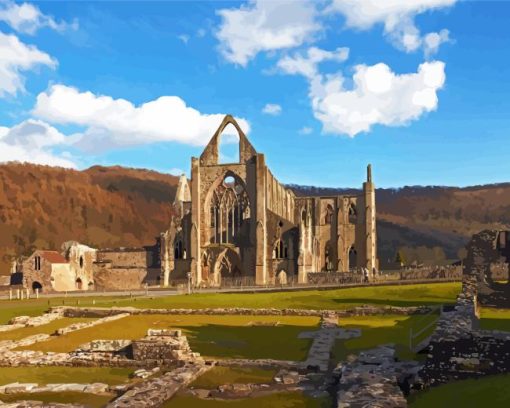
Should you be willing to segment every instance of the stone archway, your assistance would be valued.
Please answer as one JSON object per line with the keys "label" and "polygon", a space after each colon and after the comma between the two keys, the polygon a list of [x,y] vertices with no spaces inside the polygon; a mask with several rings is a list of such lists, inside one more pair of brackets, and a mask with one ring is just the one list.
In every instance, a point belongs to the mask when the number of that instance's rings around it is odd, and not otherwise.
{"label": "stone archway", "polygon": [[214,272],[211,284],[218,286],[222,284],[222,282],[227,283],[232,283],[237,278],[239,278],[243,275],[242,270],[241,262],[239,256],[233,249],[227,248],[219,255],[215,263]]}
{"label": "stone archway", "polygon": [[43,288],[42,284],[40,282],[36,281],[35,280],[32,284],[32,289],[34,293],[38,290],[39,293],[41,293]]}

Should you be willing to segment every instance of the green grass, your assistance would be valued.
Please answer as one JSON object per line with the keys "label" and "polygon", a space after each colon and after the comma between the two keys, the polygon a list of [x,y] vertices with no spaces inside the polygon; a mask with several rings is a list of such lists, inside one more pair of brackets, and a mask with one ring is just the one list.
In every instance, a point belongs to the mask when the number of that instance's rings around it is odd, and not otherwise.
{"label": "green grass", "polygon": [[225,384],[242,383],[271,383],[273,378],[276,373],[276,369],[264,369],[252,367],[228,367],[216,366],[211,369],[201,376],[190,385],[195,388],[212,389]]}
{"label": "green grass", "polygon": [[483,308],[482,308],[481,312],[480,321],[480,328],[487,330],[493,330],[510,331],[510,309]]}
{"label": "green grass", "polygon": [[[337,340],[332,351],[333,357],[336,361],[346,360],[347,355],[359,353],[360,351],[376,347],[383,344],[394,343],[396,348],[397,356],[401,359],[415,359],[416,355],[409,348],[409,332],[410,328],[417,331],[436,319],[436,314],[426,316],[416,315],[406,316],[396,315],[364,316],[345,318],[339,318],[339,325],[344,328],[357,328],[361,329],[361,337],[345,340]],[[433,331],[435,326],[433,326],[415,340],[415,344],[423,339]]]}
{"label": "green grass", "polygon": [[[402,306],[435,305],[446,303],[453,303],[461,287],[461,283],[433,283],[425,284],[351,288],[328,290],[308,290],[288,292],[256,293],[214,293],[187,295],[175,295],[163,297],[148,298],[112,297],[89,297],[79,298],[79,306],[92,306],[95,298],[95,306],[109,307],[116,306],[132,306],[142,308],[183,308],[232,307],[263,308],[269,307],[284,308],[327,309],[343,309],[358,306],[364,304]],[[19,301],[0,300],[0,323],[6,323],[10,318],[20,315],[28,315],[33,316],[41,314],[50,306],[62,305],[63,300],[67,305],[77,305],[78,298],[54,298],[50,299],[34,299]]]}
{"label": "green grass", "polygon": [[453,407],[472,408],[505,408],[510,406],[510,374],[505,374],[478,379],[474,379],[458,381],[436,387],[414,394],[409,397],[409,408],[449,408]]}
{"label": "green grass", "polygon": [[44,325],[32,327],[26,327],[10,331],[0,332],[0,341],[5,340],[18,340],[32,335],[39,334],[52,334],[58,329],[65,327],[75,323],[86,322],[97,320],[93,318],[61,318]]}
{"label": "green grass", "polygon": [[189,408],[260,408],[320,408],[331,407],[331,400],[324,398],[314,399],[297,392],[283,392],[267,396],[227,401],[223,400],[207,400],[186,396],[178,395],[173,398],[164,404],[162,408],[180,408],[184,407]]}
{"label": "green grass", "polygon": [[0,401],[7,402],[13,402],[25,400],[32,401],[41,401],[47,403],[58,403],[79,404],[91,408],[97,408],[104,407],[109,401],[113,399],[113,396],[105,395],[96,395],[88,393],[70,392],[65,392],[53,393],[47,392],[45,393],[34,393],[12,394],[0,394]]}
{"label": "green grass", "polygon": [[[319,317],[281,316],[221,316],[199,315],[133,315],[125,318],[67,334],[54,339],[29,346],[20,349],[61,352],[68,352],[73,350],[83,343],[96,339],[135,339],[143,337],[149,328],[182,328],[187,336],[193,350],[207,356],[223,358],[271,358],[283,360],[305,360],[311,340],[297,338],[300,332],[311,330],[319,326]],[[279,322],[279,326],[273,326],[274,322]]]}
{"label": "green grass", "polygon": [[61,367],[46,366],[42,367],[0,367],[0,385],[3,385],[15,382],[32,383],[36,383],[42,385],[53,383],[87,383],[100,382],[112,385],[116,385],[126,382],[133,371],[133,369],[101,367]]}

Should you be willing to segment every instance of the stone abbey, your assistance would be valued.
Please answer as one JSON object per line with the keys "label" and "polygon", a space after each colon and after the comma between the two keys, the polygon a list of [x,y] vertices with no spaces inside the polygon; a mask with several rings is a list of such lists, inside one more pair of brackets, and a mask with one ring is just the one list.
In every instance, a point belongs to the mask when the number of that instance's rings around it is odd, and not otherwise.
{"label": "stone abbey", "polygon": [[[256,151],[232,116],[227,115],[199,158],[191,158],[191,183],[183,175],[180,179],[174,203],[174,213],[167,231],[161,234],[161,283],[166,286],[175,281],[187,279],[189,273],[194,286],[218,286],[229,281],[260,285],[306,283],[309,272],[345,272],[365,268],[372,274],[378,267],[377,250],[375,190],[369,165],[367,169],[367,177],[360,194],[320,197],[301,197],[277,181],[266,165],[264,155]],[[233,125],[239,134],[239,163],[219,164],[219,144],[222,133],[227,125]]]}

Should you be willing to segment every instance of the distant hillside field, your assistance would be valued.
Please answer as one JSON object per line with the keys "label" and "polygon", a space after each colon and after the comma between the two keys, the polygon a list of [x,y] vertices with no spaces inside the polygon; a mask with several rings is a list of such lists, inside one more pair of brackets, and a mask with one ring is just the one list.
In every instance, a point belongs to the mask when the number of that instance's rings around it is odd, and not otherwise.
{"label": "distant hillside field", "polygon": [[[75,240],[94,247],[128,246],[152,244],[156,236],[167,227],[172,211],[171,204],[175,195],[178,177],[142,169],[95,166],[82,171],[28,164],[8,163],[0,165],[0,274],[9,274],[9,261],[13,255],[28,255],[35,248],[58,249],[65,240]],[[379,256],[383,264],[394,259],[399,248],[420,248],[420,254],[435,254],[440,247],[449,259],[456,259],[458,251],[473,233],[485,228],[498,228],[510,225],[510,183],[463,188],[437,187],[407,187],[399,189],[377,189]],[[290,185],[297,195],[325,195],[353,193],[357,190],[306,187]]]}

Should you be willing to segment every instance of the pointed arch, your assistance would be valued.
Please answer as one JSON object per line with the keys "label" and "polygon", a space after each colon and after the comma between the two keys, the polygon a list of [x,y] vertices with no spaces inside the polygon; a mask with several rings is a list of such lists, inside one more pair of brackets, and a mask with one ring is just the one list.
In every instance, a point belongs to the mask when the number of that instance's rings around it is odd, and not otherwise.
{"label": "pointed arch", "polygon": [[255,156],[256,152],[237,122],[231,115],[226,115],[203,152],[200,157],[200,165],[215,165],[219,164],[219,143],[223,132],[228,125],[232,125],[238,133],[239,139],[239,162],[245,162]]}

